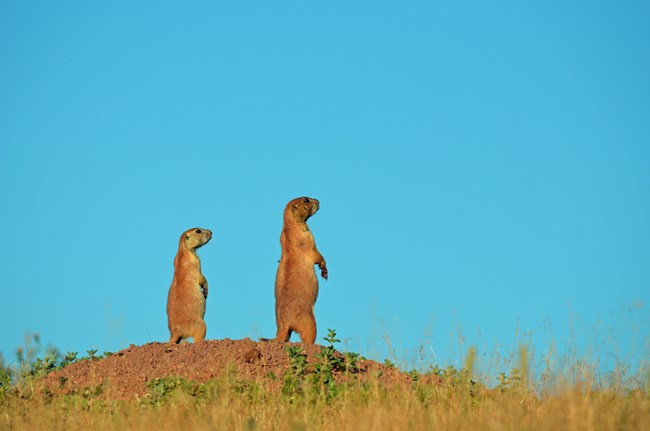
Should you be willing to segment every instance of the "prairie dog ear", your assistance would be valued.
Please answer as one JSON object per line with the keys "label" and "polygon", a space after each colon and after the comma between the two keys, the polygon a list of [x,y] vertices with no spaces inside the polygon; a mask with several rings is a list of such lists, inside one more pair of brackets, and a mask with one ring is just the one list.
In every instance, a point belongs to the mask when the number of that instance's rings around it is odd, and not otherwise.
{"label": "prairie dog ear", "polygon": [[190,238],[191,237],[187,234],[185,234],[184,238],[186,239],[184,240],[189,240]]}

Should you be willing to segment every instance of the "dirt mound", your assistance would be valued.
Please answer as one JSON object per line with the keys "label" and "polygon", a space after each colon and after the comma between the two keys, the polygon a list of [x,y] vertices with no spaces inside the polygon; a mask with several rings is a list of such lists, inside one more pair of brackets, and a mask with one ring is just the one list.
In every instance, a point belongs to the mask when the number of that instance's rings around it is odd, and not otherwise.
{"label": "dirt mound", "polygon": [[[147,391],[147,383],[154,379],[175,376],[201,383],[221,377],[229,370],[235,370],[241,379],[263,381],[269,386],[279,386],[282,382],[281,378],[290,368],[290,358],[284,346],[300,347],[308,365],[318,363],[317,355],[323,347],[316,345],[304,345],[300,343],[256,342],[248,338],[241,340],[210,340],[199,344],[185,343],[179,345],[164,343],[151,343],[140,346],[132,346],[102,359],[79,361],[47,375],[42,383],[54,395],[75,393],[101,385],[103,394],[111,398],[130,399],[144,395]],[[364,382],[370,378],[377,378],[383,383],[396,384],[407,384],[411,382],[409,375],[392,367],[369,360],[359,359],[353,373],[336,371],[334,377],[338,383],[354,377]],[[437,376],[426,376],[426,382],[438,382]],[[333,355],[344,362],[344,355],[334,350]]]}

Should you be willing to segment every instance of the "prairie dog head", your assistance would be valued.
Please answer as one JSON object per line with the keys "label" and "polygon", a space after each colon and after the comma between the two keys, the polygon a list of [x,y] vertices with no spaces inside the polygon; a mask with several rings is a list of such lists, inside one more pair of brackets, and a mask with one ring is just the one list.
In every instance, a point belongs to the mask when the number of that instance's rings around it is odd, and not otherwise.
{"label": "prairie dog head", "polygon": [[287,205],[285,212],[285,217],[291,214],[292,218],[297,221],[304,222],[317,212],[319,208],[319,200],[307,197],[301,197],[291,200]]}
{"label": "prairie dog head", "polygon": [[212,237],[212,233],[210,230],[199,228],[193,228],[184,232],[181,236],[180,240],[180,244],[189,250],[194,250],[199,248],[209,242]]}

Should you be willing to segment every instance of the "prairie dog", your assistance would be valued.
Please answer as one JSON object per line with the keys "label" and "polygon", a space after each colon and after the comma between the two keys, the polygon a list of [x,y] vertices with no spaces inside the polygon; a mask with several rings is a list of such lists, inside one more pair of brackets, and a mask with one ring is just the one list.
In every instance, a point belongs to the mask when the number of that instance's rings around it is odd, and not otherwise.
{"label": "prairie dog", "polygon": [[277,329],[276,340],[285,342],[289,340],[293,331],[298,332],[303,343],[314,344],[316,337],[316,325],[314,313],[314,307],[318,294],[318,282],[314,267],[315,263],[320,267],[321,277],[327,280],[328,274],[325,260],[316,247],[314,238],[306,222],[308,218],[315,214],[319,208],[319,201],[308,197],[301,197],[292,200],[285,206],[283,226],[280,239],[282,252],[275,282],[275,303]]}
{"label": "prairie dog", "polygon": [[181,339],[192,338],[195,343],[201,342],[205,339],[206,329],[204,318],[208,293],[208,283],[201,271],[200,259],[197,254],[197,249],[209,242],[212,237],[212,232],[206,229],[198,228],[193,228],[184,232],[180,237],[178,251],[174,260],[174,274],[172,283],[169,291],[167,304],[168,326],[170,333],[169,343],[180,343]]}

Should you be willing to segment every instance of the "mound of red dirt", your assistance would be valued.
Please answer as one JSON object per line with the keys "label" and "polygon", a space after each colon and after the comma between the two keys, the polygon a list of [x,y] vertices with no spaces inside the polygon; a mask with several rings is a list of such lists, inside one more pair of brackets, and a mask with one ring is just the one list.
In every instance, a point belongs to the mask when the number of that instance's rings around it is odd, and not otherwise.
{"label": "mound of red dirt", "polygon": [[[281,384],[281,378],[290,368],[290,358],[284,347],[291,344],[300,345],[309,365],[319,361],[315,356],[322,347],[317,345],[305,345],[298,343],[281,343],[273,341],[256,342],[247,338],[242,340],[209,340],[199,344],[185,343],[181,344],[151,343],[140,346],[132,345],[128,348],[101,359],[79,361],[47,375],[42,382],[53,395],[77,393],[85,389],[102,385],[105,396],[120,399],[130,399],[144,395],[147,391],[147,382],[157,378],[176,376],[197,382],[204,382],[218,378],[229,370],[235,370],[241,379],[262,381],[271,386]],[[376,377],[381,383],[398,384],[407,384],[412,381],[407,374],[392,367],[369,360],[359,359],[357,371],[353,374],[341,372],[334,372],[335,379],[340,382],[353,378],[364,381]],[[425,381],[439,383],[437,376],[425,376]],[[336,356],[343,360],[344,355],[335,351]]]}

